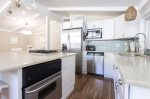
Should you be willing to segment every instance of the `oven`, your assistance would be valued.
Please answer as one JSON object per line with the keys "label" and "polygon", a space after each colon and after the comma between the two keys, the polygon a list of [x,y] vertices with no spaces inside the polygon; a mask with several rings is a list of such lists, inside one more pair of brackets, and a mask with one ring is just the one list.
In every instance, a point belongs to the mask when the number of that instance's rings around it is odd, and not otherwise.
{"label": "oven", "polygon": [[22,89],[23,99],[61,99],[62,95],[62,85],[61,68],[61,60],[57,59],[59,60],[56,60],[39,64],[23,68],[23,83],[22,81],[23,87]]}

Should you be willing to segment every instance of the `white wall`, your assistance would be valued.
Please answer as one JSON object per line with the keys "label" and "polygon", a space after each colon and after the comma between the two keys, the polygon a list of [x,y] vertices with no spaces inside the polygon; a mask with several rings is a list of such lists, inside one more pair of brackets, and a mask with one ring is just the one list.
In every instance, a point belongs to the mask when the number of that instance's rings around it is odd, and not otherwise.
{"label": "white wall", "polygon": [[[26,46],[28,45],[28,36],[20,33],[14,33],[4,32],[0,31],[0,51],[11,51],[12,48],[21,48],[22,50],[26,50]],[[10,44],[10,37],[16,37],[18,40],[16,44]]]}
{"label": "white wall", "polygon": [[[50,19],[50,48],[51,50],[56,49],[61,49],[61,19],[60,19],[57,17],[51,16]],[[44,23],[43,26],[42,26],[36,30],[35,31],[30,37],[29,35],[29,41],[31,46],[36,49],[46,49],[47,40],[45,39],[47,39],[46,36],[46,26]]]}
{"label": "white wall", "polygon": [[44,26],[42,26],[38,29],[31,35],[29,37],[29,43],[33,48],[38,49],[45,49],[46,47],[46,28],[44,24],[42,25]]}

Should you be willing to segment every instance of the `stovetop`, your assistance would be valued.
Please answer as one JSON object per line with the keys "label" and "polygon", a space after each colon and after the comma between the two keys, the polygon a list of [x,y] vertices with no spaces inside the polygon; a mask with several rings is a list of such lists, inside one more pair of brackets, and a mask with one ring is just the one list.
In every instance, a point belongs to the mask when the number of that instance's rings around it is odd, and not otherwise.
{"label": "stovetop", "polygon": [[56,50],[30,50],[29,53],[41,53],[45,54],[52,53],[58,53],[60,51]]}

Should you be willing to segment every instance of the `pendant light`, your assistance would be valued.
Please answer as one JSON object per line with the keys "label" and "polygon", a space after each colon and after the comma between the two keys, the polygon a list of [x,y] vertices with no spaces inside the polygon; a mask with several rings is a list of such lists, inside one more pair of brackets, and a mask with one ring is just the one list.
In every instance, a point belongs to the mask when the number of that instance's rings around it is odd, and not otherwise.
{"label": "pendant light", "polygon": [[131,21],[136,19],[137,15],[137,11],[135,7],[133,6],[129,6],[125,13],[125,21]]}
{"label": "pendant light", "polygon": [[16,7],[20,8],[21,4],[21,1],[19,0],[15,0]]}

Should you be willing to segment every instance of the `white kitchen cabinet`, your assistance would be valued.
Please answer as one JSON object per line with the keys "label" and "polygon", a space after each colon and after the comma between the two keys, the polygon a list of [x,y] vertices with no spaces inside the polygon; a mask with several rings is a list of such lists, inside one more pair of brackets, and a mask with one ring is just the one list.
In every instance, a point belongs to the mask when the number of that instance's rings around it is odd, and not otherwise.
{"label": "white kitchen cabinet", "polygon": [[114,74],[113,68],[114,62],[115,62],[113,54],[109,53],[104,53],[104,77],[111,78],[113,78],[113,72]]}
{"label": "white kitchen cabinet", "polygon": [[87,29],[94,29],[99,28],[103,28],[103,23],[104,25],[103,20],[99,20],[101,21],[88,22],[87,25]]}
{"label": "white kitchen cabinet", "polygon": [[83,20],[74,20],[76,21],[71,21],[70,28],[78,28],[83,27]]}
{"label": "white kitchen cabinet", "polygon": [[125,21],[125,28],[124,37],[126,38],[130,37],[134,37],[138,32],[139,34],[139,17],[137,17],[136,20],[130,21]]}
{"label": "white kitchen cabinet", "polygon": [[62,99],[66,99],[71,92],[73,91],[75,82],[75,56],[68,56],[70,57],[63,58],[62,61]]}
{"label": "white kitchen cabinet", "polygon": [[127,38],[134,37],[136,33],[137,34],[139,31],[139,20],[140,20],[138,15],[136,19],[137,20],[129,21],[125,21],[124,16],[124,14],[115,18],[115,38]]}
{"label": "white kitchen cabinet", "polygon": [[125,23],[124,14],[115,18],[115,36],[116,40],[118,38],[123,38],[124,37],[125,29]]}
{"label": "white kitchen cabinet", "polygon": [[103,21],[104,23],[104,25],[102,31],[103,31],[102,36],[103,39],[114,39],[114,19],[108,19]]}
{"label": "white kitchen cabinet", "polygon": [[135,86],[130,86],[130,99],[150,99],[150,89],[148,88],[139,87]]}
{"label": "white kitchen cabinet", "polygon": [[63,22],[62,28],[65,29],[78,28],[83,27],[84,23],[83,25],[83,20],[73,20],[75,21]]}
{"label": "white kitchen cabinet", "polygon": [[69,29],[70,27],[70,21],[68,22],[63,22],[62,27],[64,29]]}
{"label": "white kitchen cabinet", "polygon": [[150,93],[149,95],[150,91],[150,88],[146,88],[139,86],[130,85],[124,82],[123,75],[122,77],[121,72],[116,64],[114,66],[114,83],[115,95],[115,99],[150,99]]}

